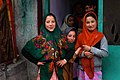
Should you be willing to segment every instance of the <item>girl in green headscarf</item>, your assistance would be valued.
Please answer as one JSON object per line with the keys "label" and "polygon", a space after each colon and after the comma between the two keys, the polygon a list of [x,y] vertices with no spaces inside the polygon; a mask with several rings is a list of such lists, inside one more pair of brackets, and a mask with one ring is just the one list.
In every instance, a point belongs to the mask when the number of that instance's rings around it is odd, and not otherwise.
{"label": "girl in green headscarf", "polygon": [[39,66],[40,68],[40,80],[54,80],[52,79],[59,80],[63,80],[62,71],[63,71],[63,67],[59,67],[56,63],[58,61],[64,58],[66,54],[65,50],[67,49],[66,41],[66,37],[63,36],[57,24],[57,22],[55,16],[51,13],[50,13],[46,15],[44,20],[43,24],[40,29],[40,35],[39,35],[27,42],[25,46],[24,46],[22,50],[22,54],[29,60],[34,63],[37,64],[40,62],[43,64]]}

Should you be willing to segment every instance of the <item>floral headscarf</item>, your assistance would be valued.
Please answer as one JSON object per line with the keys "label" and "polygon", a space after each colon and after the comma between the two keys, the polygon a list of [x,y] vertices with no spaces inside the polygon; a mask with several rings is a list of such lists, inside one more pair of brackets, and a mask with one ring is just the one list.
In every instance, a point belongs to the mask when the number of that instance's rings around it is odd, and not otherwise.
{"label": "floral headscarf", "polygon": [[55,16],[51,13],[50,13],[43,18],[45,18],[43,23],[41,27],[40,28],[40,35],[37,36],[33,38],[29,41],[27,43],[22,50],[22,53],[26,55],[25,56],[29,57],[29,55],[30,55],[36,59],[37,60],[36,63],[39,61],[41,62],[45,62],[44,66],[40,66],[40,75],[42,75],[41,78],[41,80],[50,80],[51,77],[53,73],[54,68],[56,72],[58,77],[59,77],[59,80],[62,80],[62,77],[60,77],[62,74],[62,68],[57,66],[56,63],[59,60],[63,58],[64,58],[65,54],[66,56],[66,51],[63,49],[66,49],[67,45],[66,44],[66,37],[63,36],[62,33],[57,24],[57,20],[56,22],[56,26],[54,30],[55,31],[50,32],[50,31],[46,29],[45,25],[45,21],[47,16],[53,16],[55,20],[56,20]]}
{"label": "floral headscarf", "polygon": [[[62,33],[57,24],[57,22],[55,17],[52,13],[48,13],[50,14],[46,15],[43,23],[41,27],[40,28],[40,35],[39,35],[33,39],[33,41],[36,47],[41,49],[41,52],[39,53],[43,54],[46,60],[59,60],[63,53],[61,49],[63,48],[67,48],[67,45],[64,44],[68,44],[66,42],[66,38],[63,34],[62,36]],[[56,24],[56,26],[54,30],[53,32],[52,30],[52,32],[46,29],[45,25],[45,21],[47,16],[53,16],[55,20]],[[50,66],[50,72],[52,68],[53,70],[53,63],[51,63]]]}

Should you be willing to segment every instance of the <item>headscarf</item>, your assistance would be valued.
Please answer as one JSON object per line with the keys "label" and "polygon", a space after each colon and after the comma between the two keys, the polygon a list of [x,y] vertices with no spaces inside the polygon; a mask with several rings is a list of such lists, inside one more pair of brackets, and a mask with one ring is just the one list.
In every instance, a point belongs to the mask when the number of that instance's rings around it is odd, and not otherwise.
{"label": "headscarf", "polygon": [[64,34],[67,36],[70,31],[73,30],[74,30],[76,34],[76,28],[74,27],[69,27],[65,29]]}
{"label": "headscarf", "polygon": [[[74,59],[71,59],[73,56],[75,49],[76,36],[75,37],[75,41],[73,42],[68,42],[68,38],[67,41],[67,43],[68,47],[66,51],[67,52],[67,56],[66,54],[65,59],[71,63],[75,62],[72,60]],[[70,31],[75,31],[75,36],[76,34],[77,36],[77,32],[75,27],[69,27],[65,29],[64,33],[66,36],[67,37]]]}
{"label": "headscarf", "polygon": [[[54,14],[50,13],[48,14],[44,17],[44,20],[42,26],[40,28],[40,35],[41,33],[43,37],[47,39],[46,41],[50,41],[51,40],[59,42],[57,41],[59,40],[62,33],[59,27],[58,28],[56,17],[55,18]],[[54,31],[51,32],[46,29],[45,25],[46,17],[49,16],[53,16],[55,20],[56,24],[56,26],[54,30]]]}
{"label": "headscarf", "polygon": [[[76,43],[75,48],[76,50],[78,47],[82,47],[82,45],[94,46],[94,45],[100,41],[103,37],[104,36],[103,33],[99,32],[98,31],[96,26],[96,28],[92,33],[88,31],[88,29],[86,27],[86,17],[91,16],[94,18],[95,18],[96,22],[97,22],[97,26],[98,26],[98,22],[96,14],[93,12],[90,12],[86,13],[83,19],[84,23],[83,21],[83,28],[82,33],[78,35],[78,39]],[[82,66],[84,70],[87,74],[90,79],[92,79],[94,76],[94,57],[92,58],[85,58],[87,57],[81,59]],[[81,52],[80,50],[80,55],[83,50],[84,52],[83,48]]]}
{"label": "headscarf", "polygon": [[70,14],[66,15],[66,16],[62,25],[60,29],[61,29],[62,32],[64,32],[66,28],[68,28],[69,27],[67,23],[67,21],[70,15],[71,17],[72,15],[73,14]]}
{"label": "headscarf", "polygon": [[[65,40],[62,35],[62,33],[57,24],[57,22],[55,16],[51,13],[50,13],[48,14],[44,17],[44,21],[41,27],[40,28],[40,35],[39,35],[35,37],[29,41],[27,43],[22,50],[22,54],[26,54],[25,56],[27,57],[27,53],[34,57],[36,59],[38,60],[36,61],[46,62],[45,65],[40,67],[41,68],[40,72],[41,70],[41,74],[39,74],[43,76],[41,76],[42,78],[40,79],[45,80],[49,80],[46,78],[49,78],[50,79],[52,75],[52,73],[55,67],[55,70],[58,70],[58,74],[57,74],[58,76],[62,75],[62,68],[57,67],[55,63],[53,63],[59,60],[65,56],[66,54],[65,50],[63,50],[63,45],[62,42],[66,42],[63,40]],[[49,16],[53,16],[55,18],[56,26],[54,30],[55,31],[50,31],[47,29],[46,29],[45,25],[46,17]],[[48,73],[50,74],[47,74],[47,77],[45,77],[47,72]],[[62,48],[60,48],[61,46]],[[59,78],[61,78],[60,76]]]}
{"label": "headscarf", "polygon": [[[65,29],[64,34],[67,36],[69,32],[73,30],[73,32],[74,30],[77,35],[77,32],[75,27],[74,27],[69,27]],[[73,43],[68,42],[68,50],[74,49],[75,44],[75,40]],[[75,39],[76,39],[76,38],[75,37]]]}

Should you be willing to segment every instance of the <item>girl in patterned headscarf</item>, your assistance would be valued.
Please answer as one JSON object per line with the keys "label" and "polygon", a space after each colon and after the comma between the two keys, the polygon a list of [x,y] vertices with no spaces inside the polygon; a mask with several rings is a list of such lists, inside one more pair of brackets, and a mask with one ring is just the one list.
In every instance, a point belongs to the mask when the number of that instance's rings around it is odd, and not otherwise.
{"label": "girl in patterned headscarf", "polygon": [[[40,28],[40,35],[39,35],[27,42],[25,46],[23,47],[22,52],[22,53],[26,58],[40,67],[40,80],[63,80],[62,71],[63,73],[63,67],[59,67],[56,63],[58,61],[64,58],[66,54],[65,49],[66,51],[67,46],[66,43],[66,39],[62,34],[62,33],[57,24],[57,22],[55,16],[51,13],[50,13],[46,15],[42,26]],[[38,65],[41,63],[43,65]]]}

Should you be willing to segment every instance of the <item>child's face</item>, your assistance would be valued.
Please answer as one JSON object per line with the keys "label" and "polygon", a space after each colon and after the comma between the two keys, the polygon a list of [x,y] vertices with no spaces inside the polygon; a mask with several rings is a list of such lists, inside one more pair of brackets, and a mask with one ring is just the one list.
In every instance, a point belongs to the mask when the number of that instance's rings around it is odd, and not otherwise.
{"label": "child's face", "polygon": [[73,43],[75,41],[76,35],[75,31],[70,31],[67,36],[68,42]]}
{"label": "child's face", "polygon": [[85,8],[86,13],[87,12],[91,11],[95,11],[93,10],[95,9],[93,5],[86,5]]}
{"label": "child's face", "polygon": [[67,21],[67,23],[69,27],[73,27],[74,23],[74,17],[70,16]]}
{"label": "child's face", "polygon": [[97,23],[95,19],[91,16],[90,16],[86,18],[86,26],[87,28],[90,32],[95,31],[93,30],[97,27]]}

